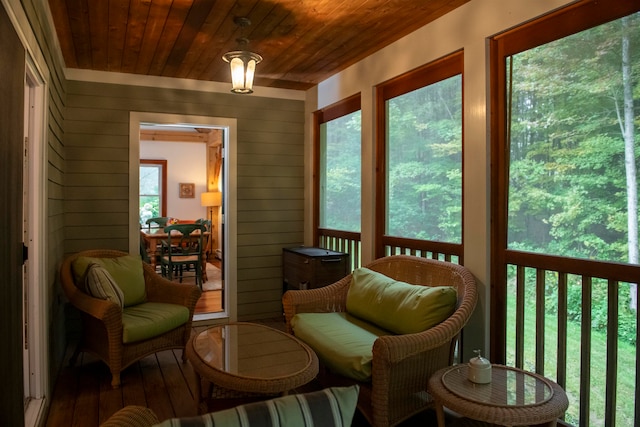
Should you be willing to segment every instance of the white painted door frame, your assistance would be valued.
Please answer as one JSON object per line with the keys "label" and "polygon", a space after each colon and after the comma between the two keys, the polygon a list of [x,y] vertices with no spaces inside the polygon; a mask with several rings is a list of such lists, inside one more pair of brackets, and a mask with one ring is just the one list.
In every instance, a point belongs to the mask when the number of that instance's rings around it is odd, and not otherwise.
{"label": "white painted door frame", "polygon": [[129,129],[129,253],[139,255],[140,236],[138,212],[139,188],[140,128],[140,124],[156,124],[167,125],[213,127],[224,129],[224,163],[223,192],[225,211],[223,251],[225,265],[223,278],[225,286],[223,312],[204,315],[198,315],[193,319],[201,323],[219,323],[237,320],[237,191],[237,120],[233,118],[228,118],[145,112],[130,112]]}
{"label": "white painted door frame", "polygon": [[48,262],[45,251],[46,220],[48,216],[47,172],[48,156],[46,145],[46,111],[48,111],[45,82],[28,54],[27,56],[25,83],[25,134],[27,151],[25,165],[27,169],[24,174],[25,211],[24,216],[25,239],[24,243],[28,248],[28,258],[25,283],[27,299],[24,309],[27,322],[25,331],[28,338],[28,349],[25,353],[25,371],[25,396],[27,400],[25,407],[25,426],[31,427],[42,424],[47,403],[46,398],[49,394],[49,351],[48,326],[49,313],[47,301],[47,291],[49,283],[46,279],[46,269]]}

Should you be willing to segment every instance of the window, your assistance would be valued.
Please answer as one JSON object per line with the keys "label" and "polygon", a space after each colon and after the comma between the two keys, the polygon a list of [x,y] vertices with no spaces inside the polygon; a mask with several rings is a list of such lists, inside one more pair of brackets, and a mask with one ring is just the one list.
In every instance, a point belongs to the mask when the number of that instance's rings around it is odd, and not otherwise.
{"label": "window", "polygon": [[508,204],[508,248],[533,252],[607,261],[638,263],[638,219],[637,172],[640,138],[634,138],[634,102],[638,104],[638,71],[640,67],[640,14],[635,14],[508,56],[507,61],[508,142],[510,146]]}
{"label": "window", "polygon": [[314,113],[315,126],[315,174],[315,193],[317,197],[317,207],[314,220],[316,229],[338,230],[359,233],[361,218],[361,123],[360,98],[359,94]]}
{"label": "window", "polygon": [[166,160],[140,160],[139,186],[139,220],[141,225],[144,225],[147,219],[154,217],[166,216],[166,172],[167,164]]}
{"label": "window", "polygon": [[532,370],[556,380],[567,392],[570,404],[564,420],[574,425],[638,425],[637,325],[638,231],[637,169],[640,162],[635,106],[640,99],[640,3],[623,1],[610,3],[584,0],[496,37],[491,41],[492,114],[492,242],[491,349],[492,361]]}
{"label": "window", "polygon": [[360,266],[361,235],[361,128],[360,93],[314,113],[314,215],[313,219],[314,237],[314,245],[336,251],[348,253],[351,267],[356,268]]}
{"label": "window", "polygon": [[[384,125],[378,131],[378,201],[377,218],[378,256],[390,254],[391,238],[412,250],[419,249],[418,241],[444,242],[458,245],[462,244],[462,52],[458,52],[382,85],[378,87],[378,114],[384,114],[384,118],[377,120]],[[459,254],[462,250],[453,250]]]}
{"label": "window", "polygon": [[[360,232],[361,211],[361,114],[359,109],[334,118],[326,114],[327,121],[319,124],[320,135],[319,176],[319,227],[324,228],[356,232]],[[353,107],[359,107],[359,103],[352,102]]]}

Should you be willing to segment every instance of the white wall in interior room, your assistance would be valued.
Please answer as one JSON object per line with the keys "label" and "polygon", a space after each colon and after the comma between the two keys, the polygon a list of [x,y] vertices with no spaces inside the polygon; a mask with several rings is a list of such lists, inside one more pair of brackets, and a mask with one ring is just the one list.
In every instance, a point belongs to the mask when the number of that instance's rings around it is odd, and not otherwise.
{"label": "white wall in interior room", "polygon": [[[206,191],[206,144],[202,143],[178,142],[146,141],[140,140],[140,158],[152,160],[167,160],[167,216],[182,219],[192,220],[207,217],[207,209],[200,205],[200,194]],[[179,198],[179,183],[195,183],[195,189],[194,198]]]}

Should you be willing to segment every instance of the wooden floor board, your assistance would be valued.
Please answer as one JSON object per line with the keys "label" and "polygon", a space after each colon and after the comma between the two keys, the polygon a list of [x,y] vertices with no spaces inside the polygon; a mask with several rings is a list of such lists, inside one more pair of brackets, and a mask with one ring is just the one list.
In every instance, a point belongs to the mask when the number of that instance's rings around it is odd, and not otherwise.
{"label": "wooden floor board", "polygon": [[201,296],[198,300],[195,307],[195,314],[214,313],[222,311],[222,291],[220,290],[203,291]]}
{"label": "wooden floor board", "polygon": [[99,392],[99,420],[100,424],[104,423],[109,417],[123,407],[122,388],[115,389],[110,385],[111,376],[109,372],[103,369],[100,377]]}
{"label": "wooden floor board", "polygon": [[121,379],[123,386],[121,386],[123,399],[123,407],[130,405],[147,406],[145,391],[140,365],[138,364],[134,364],[122,372]]}
{"label": "wooden floor board", "polygon": [[99,364],[98,359],[87,353],[83,353],[79,358],[80,367],[78,371],[78,394],[74,411],[72,427],[81,427],[89,425],[99,425],[99,397],[100,385],[99,380],[104,370],[104,364]]}
{"label": "wooden floor board", "polygon": [[[111,379],[108,367],[94,356],[82,352],[75,366],[71,367],[68,362],[75,344],[71,343],[65,357],[64,364],[55,385],[46,425],[48,427],[97,427],[117,410],[128,405],[137,405],[149,407],[155,412],[160,421],[180,416],[197,416],[197,409],[194,397],[196,386],[196,376],[190,363],[182,361],[182,350],[170,350],[151,355],[125,369],[121,375],[122,386],[118,389],[111,389]],[[434,415],[428,413],[419,415],[402,423],[399,427],[435,425]],[[284,329],[284,324],[281,319],[269,319],[260,322],[275,328]],[[352,427],[367,427],[368,425],[362,416],[356,412]],[[202,331],[207,327],[194,327],[194,333]]]}
{"label": "wooden floor board", "polygon": [[164,351],[157,354],[158,359],[166,390],[167,390],[174,409],[175,416],[180,417],[184,417],[191,416],[198,411],[186,379],[183,374],[183,371],[178,367],[179,363],[175,356],[174,351]]}
{"label": "wooden floor board", "polygon": [[156,355],[152,355],[143,359],[139,362],[141,367],[147,401],[147,406],[155,412],[159,419],[163,420],[168,418],[172,418],[175,414],[167,391],[159,364]]}
{"label": "wooden floor board", "polygon": [[[46,426],[68,426],[72,424],[73,416],[77,393],[77,376],[74,370],[70,369],[62,369],[54,387],[52,395],[55,396],[51,403],[49,411],[49,416],[47,420]],[[74,346],[69,345],[63,359],[64,366],[68,367],[69,361],[74,350]]]}

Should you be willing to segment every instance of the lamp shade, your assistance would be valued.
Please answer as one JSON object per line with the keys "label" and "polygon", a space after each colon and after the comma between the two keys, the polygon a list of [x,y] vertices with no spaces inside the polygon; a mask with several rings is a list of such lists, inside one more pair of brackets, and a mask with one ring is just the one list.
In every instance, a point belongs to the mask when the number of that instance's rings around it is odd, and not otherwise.
{"label": "lamp shade", "polygon": [[208,192],[201,193],[201,206],[212,207],[221,206],[222,202],[222,193],[218,191]]}
{"label": "lamp shade", "polygon": [[227,52],[223,57],[224,60],[230,64],[232,83],[232,87],[231,92],[241,94],[249,94],[253,92],[253,81],[255,72],[256,64],[262,61],[262,57],[255,53],[243,50]]}

